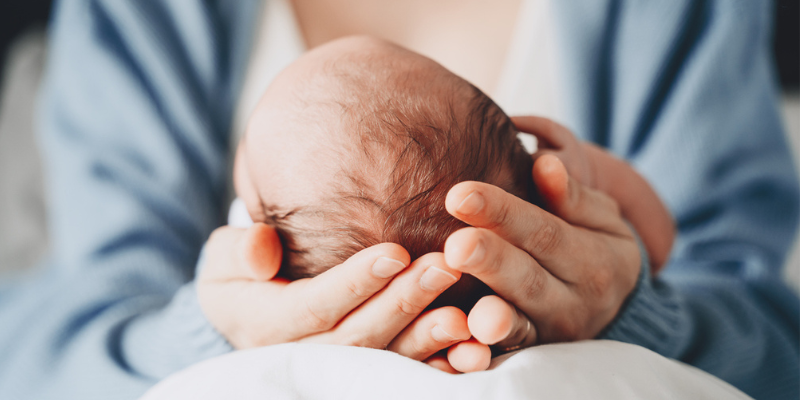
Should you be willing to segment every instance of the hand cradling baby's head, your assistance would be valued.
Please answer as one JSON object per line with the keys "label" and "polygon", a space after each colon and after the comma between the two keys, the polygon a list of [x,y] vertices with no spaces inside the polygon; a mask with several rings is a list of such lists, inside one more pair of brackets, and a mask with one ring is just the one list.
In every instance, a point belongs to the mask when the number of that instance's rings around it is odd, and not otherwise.
{"label": "hand cradling baby's head", "polygon": [[415,258],[432,251],[441,251],[446,237],[465,225],[445,212],[445,194],[458,182],[470,180],[492,183],[520,197],[528,198],[531,160],[516,137],[516,129],[498,106],[478,89],[428,58],[380,40],[358,37],[337,40],[308,52],[279,75],[264,95],[250,121],[236,159],[236,187],[254,220],[268,223],[278,230],[285,248],[282,274],[288,279],[313,276],[339,264],[361,249],[383,242],[399,243]]}

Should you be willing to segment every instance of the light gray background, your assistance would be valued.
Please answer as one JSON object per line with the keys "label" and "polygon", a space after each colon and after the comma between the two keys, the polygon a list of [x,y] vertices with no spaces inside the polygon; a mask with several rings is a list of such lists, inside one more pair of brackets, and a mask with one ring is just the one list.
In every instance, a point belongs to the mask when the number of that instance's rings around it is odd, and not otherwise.
{"label": "light gray background", "polygon": [[41,164],[33,133],[34,127],[33,112],[45,58],[45,38],[42,30],[34,30],[25,35],[10,48],[1,86],[0,101],[0,273],[19,272],[35,264],[46,250],[47,242]]}
{"label": "light gray background", "polygon": [[[34,30],[23,36],[11,49],[3,78],[0,96],[0,277],[18,273],[36,264],[46,251],[47,241],[41,163],[32,132],[35,128],[33,114],[35,102],[46,54],[45,36],[41,30]],[[784,119],[789,132],[791,145],[797,160],[800,153],[800,95],[786,96],[783,102]],[[800,241],[798,237],[788,262],[786,275],[793,287],[800,291]],[[796,161],[795,166],[800,172],[800,166]]]}

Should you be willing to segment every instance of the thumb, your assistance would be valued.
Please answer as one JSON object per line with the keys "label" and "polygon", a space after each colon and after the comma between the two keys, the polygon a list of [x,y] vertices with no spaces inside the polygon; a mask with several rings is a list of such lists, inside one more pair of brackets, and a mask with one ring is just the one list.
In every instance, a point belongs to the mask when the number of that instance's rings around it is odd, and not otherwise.
{"label": "thumb", "polygon": [[579,226],[590,229],[619,233],[629,231],[622,220],[619,204],[606,194],[583,185],[569,175],[564,165],[559,158],[551,154],[545,154],[538,158],[534,163],[532,174],[534,182],[549,211],[573,225]]}
{"label": "thumb", "polygon": [[203,278],[211,280],[246,280],[267,281],[273,279],[279,270],[282,258],[282,249],[280,240],[274,228],[262,223],[256,223],[246,229],[224,226],[215,230],[208,240],[205,251],[206,260],[202,272]]}
{"label": "thumb", "polygon": [[240,241],[238,250],[242,257],[246,265],[256,280],[265,281],[273,279],[280,269],[282,258],[282,248],[280,240],[276,230],[272,227],[263,223],[255,223],[247,229]]}

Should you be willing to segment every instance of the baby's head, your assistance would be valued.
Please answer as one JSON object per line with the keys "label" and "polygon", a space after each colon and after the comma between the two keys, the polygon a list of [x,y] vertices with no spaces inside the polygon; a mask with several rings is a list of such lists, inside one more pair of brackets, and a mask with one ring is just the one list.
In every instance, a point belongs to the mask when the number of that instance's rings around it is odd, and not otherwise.
{"label": "baby's head", "polygon": [[291,279],[317,275],[365,248],[385,241],[402,245],[414,259],[431,251],[441,251],[447,236],[465,225],[445,211],[445,198],[449,189],[458,182],[472,180],[494,184],[521,198],[529,199],[531,160],[516,136],[517,132],[505,113],[481,91],[428,58],[380,40],[359,37],[338,40],[310,51],[282,72],[264,94],[249,122],[246,135],[238,149],[235,172],[235,185],[253,220],[275,226],[285,247],[281,275]]}

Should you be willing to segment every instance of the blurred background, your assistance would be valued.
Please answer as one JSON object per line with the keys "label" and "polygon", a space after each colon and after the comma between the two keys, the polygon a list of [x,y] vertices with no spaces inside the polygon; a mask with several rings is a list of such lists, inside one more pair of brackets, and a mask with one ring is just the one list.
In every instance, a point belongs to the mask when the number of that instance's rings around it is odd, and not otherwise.
{"label": "blurred background", "polygon": [[[0,277],[18,274],[36,264],[47,248],[46,208],[41,163],[33,132],[35,128],[34,113],[36,98],[47,54],[46,26],[51,10],[51,1],[46,0],[0,1]],[[780,81],[784,120],[796,160],[795,166],[800,173],[800,111],[800,0],[775,0],[775,29],[773,41],[773,52]],[[794,288],[800,290],[800,248],[798,239],[788,262],[787,277]]]}

